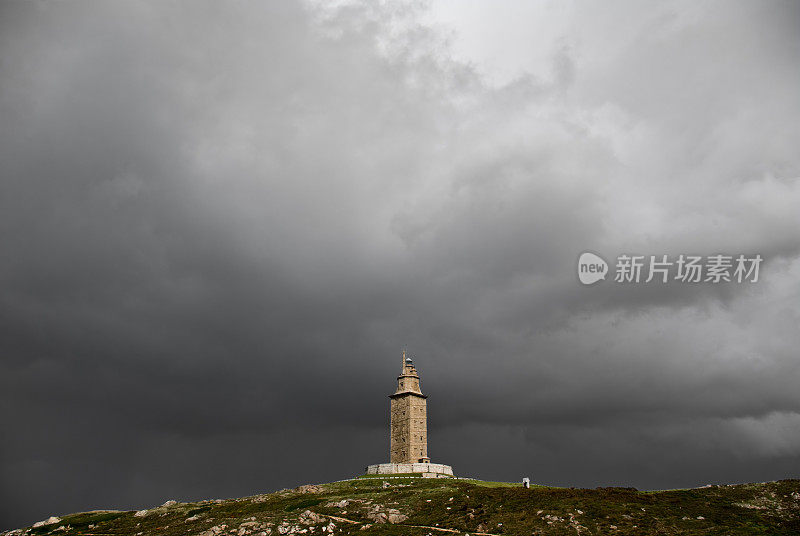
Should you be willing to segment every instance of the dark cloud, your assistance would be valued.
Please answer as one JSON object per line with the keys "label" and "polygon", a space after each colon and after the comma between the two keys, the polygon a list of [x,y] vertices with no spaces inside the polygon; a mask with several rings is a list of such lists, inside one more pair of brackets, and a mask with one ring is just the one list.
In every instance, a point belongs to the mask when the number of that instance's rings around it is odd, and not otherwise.
{"label": "dark cloud", "polygon": [[[337,8],[307,4],[48,3],[6,2],[0,8],[0,244],[0,409],[6,434],[0,445],[0,527],[14,527],[69,510],[145,507],[172,498],[239,496],[307,482],[345,478],[386,457],[386,410],[402,344],[416,356],[430,400],[430,454],[467,476],[589,486],[623,484],[649,488],[794,477],[800,452],[798,379],[800,244],[799,104],[797,9],[793,3],[666,4],[654,10],[638,3],[579,7],[560,20],[546,72],[522,70],[506,84],[453,55],[452,42],[424,21],[423,8],[350,4]],[[760,254],[766,259],[757,285],[579,285],[575,273],[577,256],[588,248],[612,260],[619,254]]]}

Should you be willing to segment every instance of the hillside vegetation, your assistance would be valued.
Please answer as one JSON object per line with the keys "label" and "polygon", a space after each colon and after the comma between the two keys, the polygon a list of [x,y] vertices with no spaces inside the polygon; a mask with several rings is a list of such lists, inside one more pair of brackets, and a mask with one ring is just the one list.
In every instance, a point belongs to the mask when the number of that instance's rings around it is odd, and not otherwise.
{"label": "hillside vegetation", "polygon": [[162,506],[140,511],[98,511],[54,517],[30,527],[2,533],[6,536],[56,536],[79,535],[108,536],[152,536],[193,535],[201,536],[342,535],[435,535],[458,534],[483,535],[717,535],[800,535],[800,480],[786,480],[768,483],[702,487],[695,489],[643,492],[630,488],[575,489],[534,486],[527,490],[520,485],[469,480],[408,478],[363,478],[327,484],[313,485],[245,498],[184,503],[169,501]]}

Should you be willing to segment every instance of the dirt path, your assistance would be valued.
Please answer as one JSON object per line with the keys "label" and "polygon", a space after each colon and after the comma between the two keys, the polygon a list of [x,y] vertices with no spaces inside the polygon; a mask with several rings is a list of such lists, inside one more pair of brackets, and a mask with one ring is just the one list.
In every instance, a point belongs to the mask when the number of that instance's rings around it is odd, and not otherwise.
{"label": "dirt path", "polygon": [[[429,529],[432,530],[442,532],[458,534],[465,534],[467,531],[441,527],[432,526],[416,525],[401,523],[396,523],[396,525],[417,528]],[[326,514],[316,514],[323,517],[342,522],[353,524],[365,524],[363,522]],[[477,536],[505,536],[484,532],[474,532],[468,531],[469,534]]]}
{"label": "dirt path", "polygon": [[338,521],[353,524],[362,524],[362,522],[348,519],[346,518],[325,514],[316,514],[323,517],[325,517]]}
{"label": "dirt path", "polygon": [[483,532],[479,532],[465,531],[447,528],[432,526],[412,525],[400,523],[399,525],[411,527],[416,528],[420,528],[429,529],[437,531],[451,533],[464,534],[469,533],[470,535],[483,536],[505,536],[489,533]]}

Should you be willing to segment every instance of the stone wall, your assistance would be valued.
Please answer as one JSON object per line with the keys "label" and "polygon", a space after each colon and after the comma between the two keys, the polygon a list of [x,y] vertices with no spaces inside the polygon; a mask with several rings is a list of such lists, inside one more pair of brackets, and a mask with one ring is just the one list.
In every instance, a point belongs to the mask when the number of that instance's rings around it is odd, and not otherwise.
{"label": "stone wall", "polygon": [[454,475],[452,467],[447,465],[432,463],[391,463],[387,464],[377,464],[366,467],[366,474],[384,474],[388,475],[402,473],[420,473],[424,476],[431,475],[438,477],[444,477],[448,476],[452,477]]}

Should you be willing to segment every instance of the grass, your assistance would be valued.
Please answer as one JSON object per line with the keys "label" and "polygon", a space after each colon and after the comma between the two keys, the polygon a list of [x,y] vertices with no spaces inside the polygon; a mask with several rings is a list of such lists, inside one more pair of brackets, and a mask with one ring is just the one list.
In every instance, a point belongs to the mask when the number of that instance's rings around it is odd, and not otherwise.
{"label": "grass", "polygon": [[306,509],[306,508],[316,506],[321,503],[323,499],[312,498],[308,499],[305,499],[295,503],[285,506],[284,510],[288,512],[293,510]]}
{"label": "grass", "polygon": [[[513,482],[485,481],[474,479],[457,479],[461,482],[466,482],[477,486],[488,487],[500,487],[517,488],[521,488],[522,484],[518,482]],[[539,485],[531,484],[531,488],[538,487],[548,487]]]}
{"label": "grass", "polygon": [[361,479],[380,479],[404,477],[408,478],[409,477],[418,478],[422,478],[422,473],[396,473],[392,474],[367,474],[361,475],[356,478]]}
{"label": "grass", "polygon": [[211,510],[211,506],[207,505],[196,508],[187,511],[187,516],[191,517],[197,515],[201,514],[210,510]]}
{"label": "grass", "polygon": [[43,526],[31,529],[29,534],[48,534],[61,524],[66,524],[72,527],[76,530],[84,530],[90,525],[96,525],[111,521],[127,515],[127,512],[87,512],[63,516],[60,524],[48,526]]}
{"label": "grass", "polygon": [[[219,536],[257,535],[269,528],[273,535],[278,534],[278,526],[286,533],[318,534],[333,520],[335,535],[409,535],[446,534],[426,527],[448,528],[464,534],[478,532],[507,535],[613,534],[618,535],[768,535],[775,536],[800,534],[800,480],[679,490],[643,492],[630,488],[577,489],[535,486],[525,490],[519,483],[491,482],[477,480],[406,478],[389,480],[378,478],[363,478],[223,501],[205,501],[153,508],[138,517],[132,512],[91,512],[63,516],[56,524],[14,531],[13,536],[66,536],[79,535],[126,536],[160,536],[199,535],[215,527]],[[375,524],[376,513],[396,512],[407,517],[395,524]],[[307,515],[306,510],[321,516],[336,516],[353,522]]]}

